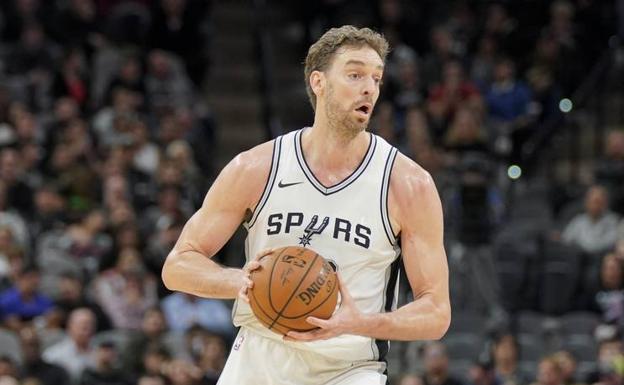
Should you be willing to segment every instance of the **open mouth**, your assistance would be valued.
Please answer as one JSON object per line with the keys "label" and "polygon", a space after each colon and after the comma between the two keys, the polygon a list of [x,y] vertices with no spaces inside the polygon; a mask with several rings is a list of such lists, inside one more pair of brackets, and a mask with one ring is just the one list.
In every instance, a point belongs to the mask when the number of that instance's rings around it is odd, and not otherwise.
{"label": "open mouth", "polygon": [[370,113],[372,109],[372,107],[371,105],[367,103],[368,104],[362,104],[355,110],[362,114],[368,116]]}

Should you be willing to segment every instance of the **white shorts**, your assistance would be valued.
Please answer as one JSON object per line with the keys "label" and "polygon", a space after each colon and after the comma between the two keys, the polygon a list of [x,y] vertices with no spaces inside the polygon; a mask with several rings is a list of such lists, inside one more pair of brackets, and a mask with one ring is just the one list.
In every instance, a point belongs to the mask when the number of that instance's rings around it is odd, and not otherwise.
{"label": "white shorts", "polygon": [[336,360],[314,352],[295,348],[285,344],[257,334],[245,327],[241,327],[217,385],[370,385],[386,385],[386,377],[384,373],[386,366],[385,362],[373,361],[356,362]]}

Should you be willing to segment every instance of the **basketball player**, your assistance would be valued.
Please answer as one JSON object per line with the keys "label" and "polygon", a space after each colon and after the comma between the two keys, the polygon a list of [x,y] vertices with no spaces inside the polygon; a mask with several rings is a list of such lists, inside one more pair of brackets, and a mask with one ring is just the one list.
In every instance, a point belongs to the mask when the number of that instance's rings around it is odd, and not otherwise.
{"label": "basketball player", "polygon": [[[219,381],[220,385],[293,384],[369,385],[386,383],[384,358],[391,340],[440,339],[450,324],[447,263],[443,242],[443,225],[440,199],[429,174],[382,139],[365,131],[379,95],[388,43],[382,36],[368,29],[345,26],[327,31],[309,50],[305,64],[305,82],[315,116],[313,125],[277,138],[240,154],[225,167],[207,194],[203,205],[186,224],[163,269],[162,277],[167,288],[212,298],[237,298],[234,309],[234,323],[241,327]],[[334,263],[340,275],[341,305],[330,320],[307,319],[319,328],[305,333],[291,332],[284,338],[261,325],[248,306],[247,290],[253,286],[248,273],[260,265],[255,259],[275,248],[293,245],[309,247]],[[220,266],[210,259],[229,239],[241,223],[247,228],[246,250],[247,264],[242,270]],[[398,270],[400,254],[414,295],[414,301],[396,310]]]}

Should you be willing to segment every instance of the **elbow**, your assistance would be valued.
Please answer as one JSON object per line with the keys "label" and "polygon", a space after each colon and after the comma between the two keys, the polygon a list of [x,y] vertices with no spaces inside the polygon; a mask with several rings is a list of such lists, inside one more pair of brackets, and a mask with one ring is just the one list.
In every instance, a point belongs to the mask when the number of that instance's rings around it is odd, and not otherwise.
{"label": "elbow", "polygon": [[168,290],[172,291],[176,290],[175,284],[175,280],[173,276],[175,267],[174,268],[175,262],[173,259],[174,257],[171,253],[167,258],[163,266],[161,273],[161,278],[164,285]]}
{"label": "elbow", "polygon": [[451,322],[451,314],[450,307],[447,306],[445,309],[439,309],[438,320],[436,324],[436,330],[434,331],[433,340],[439,340],[443,338],[447,332],[450,326]]}

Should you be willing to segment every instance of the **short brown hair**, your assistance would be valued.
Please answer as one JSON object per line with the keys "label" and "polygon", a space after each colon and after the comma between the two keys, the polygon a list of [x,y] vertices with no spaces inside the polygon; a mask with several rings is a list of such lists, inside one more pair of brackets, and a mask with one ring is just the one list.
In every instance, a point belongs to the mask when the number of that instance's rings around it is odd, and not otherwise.
{"label": "short brown hair", "polygon": [[312,90],[310,84],[310,76],[313,71],[325,71],[331,63],[335,53],[340,47],[345,46],[357,48],[367,45],[376,51],[384,63],[389,49],[389,43],[382,35],[368,28],[358,28],[351,25],[346,25],[339,28],[333,28],[329,30],[316,42],[309,48],[305,63],[304,74],[307,93],[313,109],[316,107],[316,96]]}

